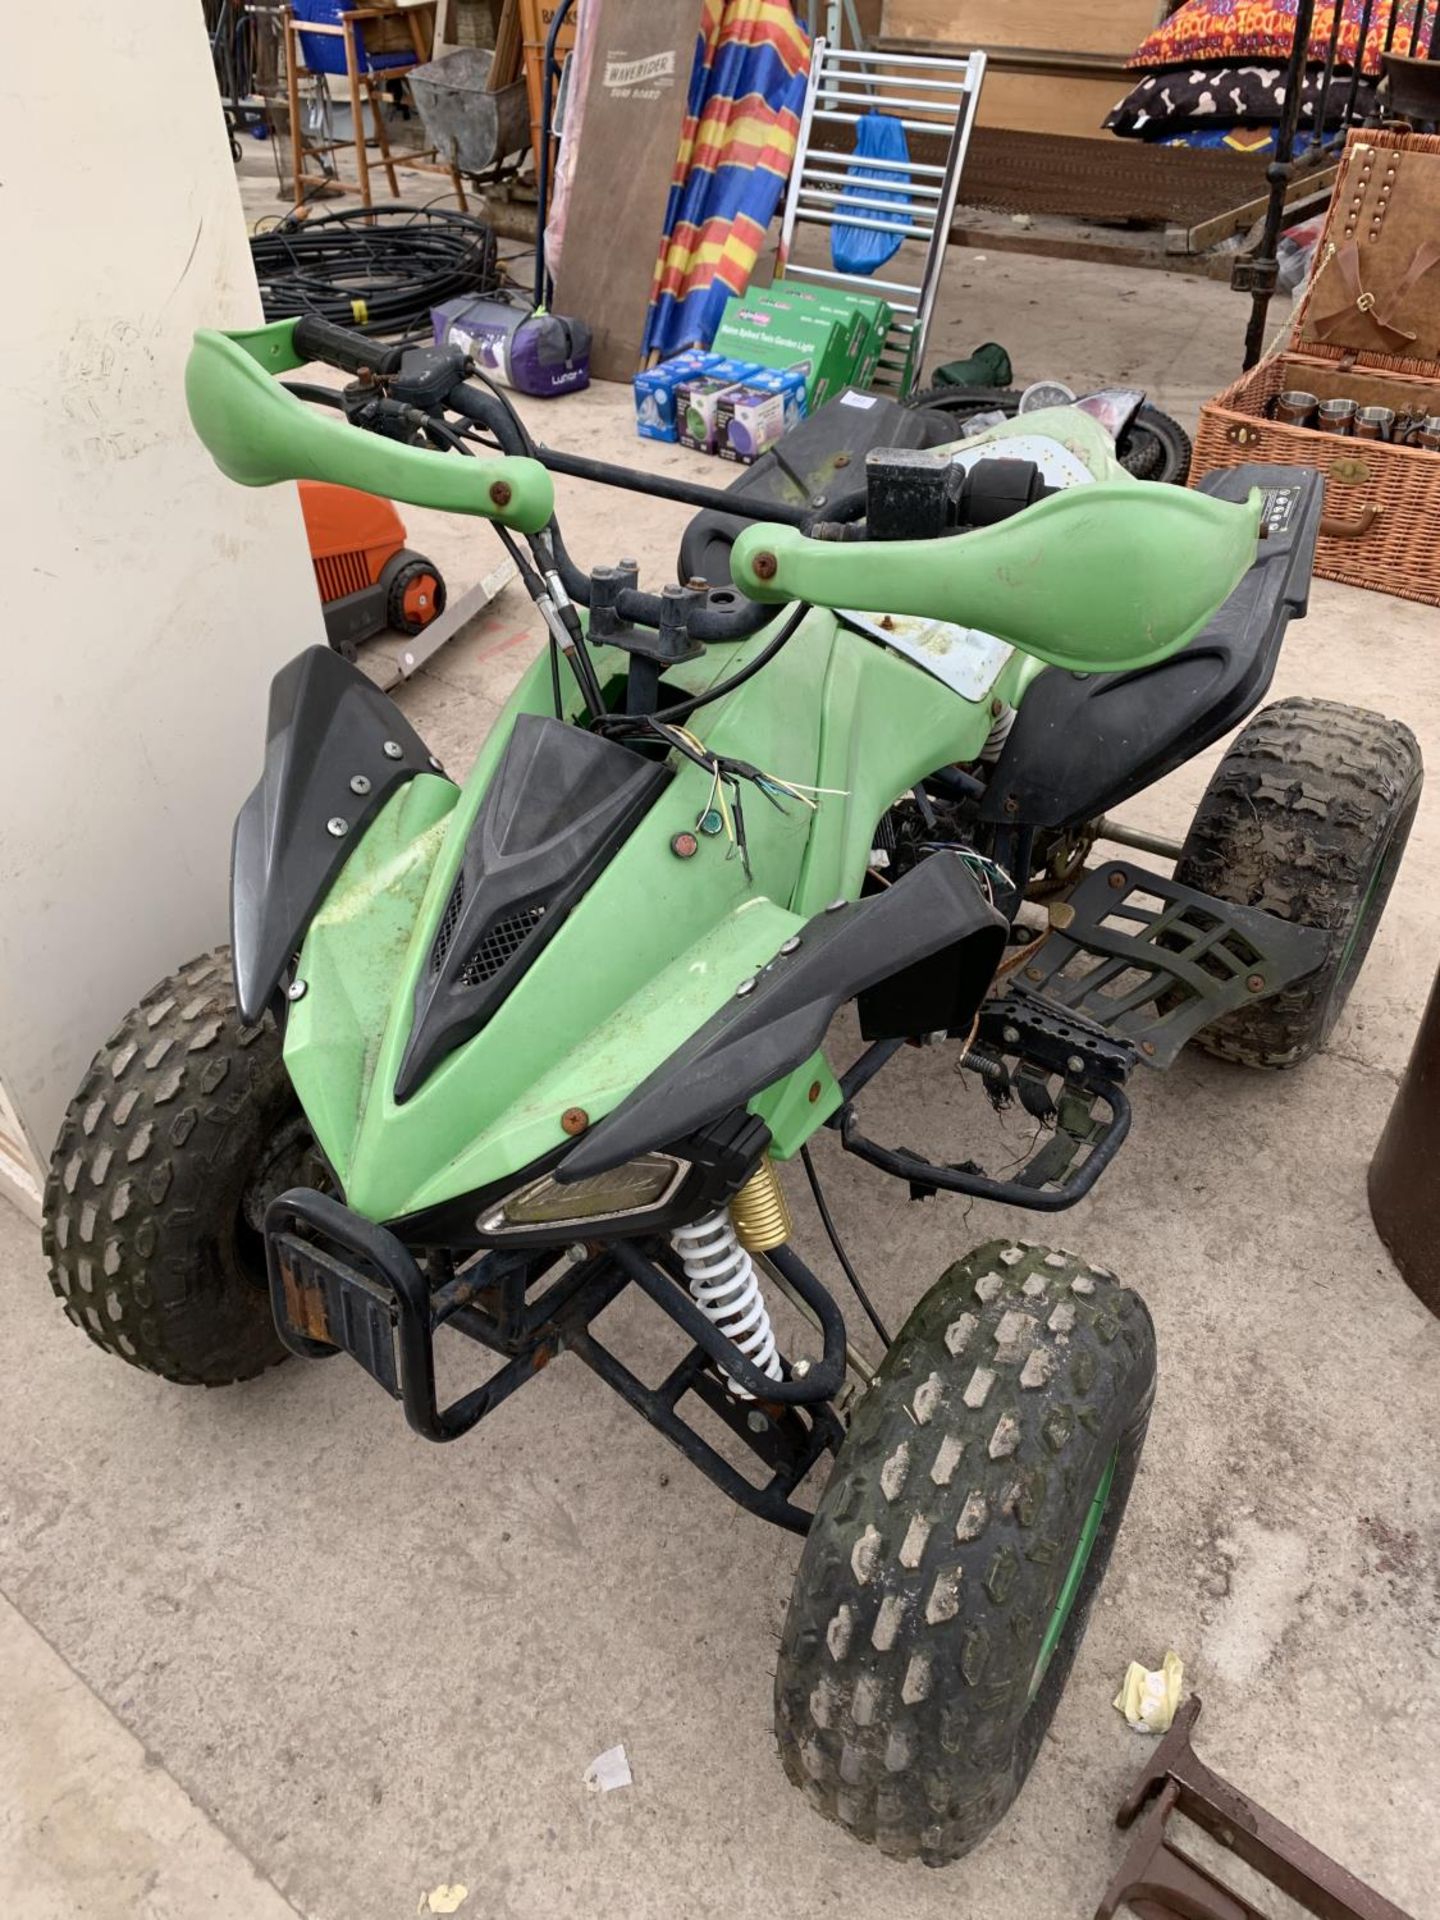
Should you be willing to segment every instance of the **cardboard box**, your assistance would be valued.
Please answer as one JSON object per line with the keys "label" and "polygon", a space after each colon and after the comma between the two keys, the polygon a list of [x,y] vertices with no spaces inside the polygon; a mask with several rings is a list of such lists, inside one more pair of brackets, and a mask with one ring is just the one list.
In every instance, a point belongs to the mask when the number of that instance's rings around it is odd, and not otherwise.
{"label": "cardboard box", "polygon": [[813,413],[851,380],[851,362],[847,344],[848,328],[818,309],[773,310],[747,299],[731,299],[715,337],[715,348],[728,354],[747,357],[765,368],[780,371],[799,366],[805,373],[808,410]]}
{"label": "cardboard box", "polygon": [[769,450],[783,435],[805,418],[805,375],[800,368],[760,372],[741,384],[731,387],[720,397],[715,414],[714,452],[722,459],[748,465]]}
{"label": "cardboard box", "polygon": [[845,290],[810,286],[781,279],[755,298],[775,311],[797,312],[818,311],[840,320],[847,330],[847,350],[851,357],[851,384],[865,386],[873,377],[893,319],[893,309],[881,297]]}
{"label": "cardboard box", "polygon": [[715,411],[714,432],[714,450],[721,459],[748,465],[772,447],[785,432],[784,398],[781,392],[753,384],[731,386],[721,395]]}
{"label": "cardboard box", "polygon": [[764,390],[777,392],[783,397],[785,432],[797,426],[807,417],[806,378],[803,368],[794,367],[781,370],[763,370],[746,383],[760,387]]}
{"label": "cardboard box", "polygon": [[693,348],[634,376],[632,383],[636,414],[636,429],[640,437],[670,442],[676,441],[675,390],[682,380],[690,378],[718,357]]}
{"label": "cardboard box", "polygon": [[703,377],[717,379],[723,387],[762,370],[755,360],[731,358],[717,352],[697,348],[686,350],[633,377],[632,386],[635,401],[637,433],[642,437],[673,442],[680,438],[676,395],[679,385]]}
{"label": "cardboard box", "polygon": [[674,397],[677,437],[680,444],[709,454],[715,450],[716,415],[721,397],[734,389],[733,380],[701,373],[683,381],[676,387]]}

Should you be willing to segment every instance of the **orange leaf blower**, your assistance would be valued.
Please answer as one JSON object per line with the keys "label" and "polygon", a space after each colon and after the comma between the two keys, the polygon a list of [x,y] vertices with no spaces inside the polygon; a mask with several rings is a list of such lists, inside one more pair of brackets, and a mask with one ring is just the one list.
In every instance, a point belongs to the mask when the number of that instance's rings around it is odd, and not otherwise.
{"label": "orange leaf blower", "polygon": [[392,502],[339,485],[303,480],[297,483],[330,646],[352,661],[361,642],[388,628],[413,638],[442,612],[446,603],[445,583],[436,565],[406,545],[406,529]]}

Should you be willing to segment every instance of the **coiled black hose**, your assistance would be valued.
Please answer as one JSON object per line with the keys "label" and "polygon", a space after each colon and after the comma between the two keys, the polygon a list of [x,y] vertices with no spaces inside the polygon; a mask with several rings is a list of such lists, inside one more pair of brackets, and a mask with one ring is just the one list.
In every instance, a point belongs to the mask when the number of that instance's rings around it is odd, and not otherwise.
{"label": "coiled black hose", "polygon": [[431,308],[462,293],[488,294],[499,285],[494,230],[473,216],[452,209],[397,206],[349,209],[301,220],[290,218],[251,238],[252,257],[267,322],[313,314],[371,335],[429,333]]}

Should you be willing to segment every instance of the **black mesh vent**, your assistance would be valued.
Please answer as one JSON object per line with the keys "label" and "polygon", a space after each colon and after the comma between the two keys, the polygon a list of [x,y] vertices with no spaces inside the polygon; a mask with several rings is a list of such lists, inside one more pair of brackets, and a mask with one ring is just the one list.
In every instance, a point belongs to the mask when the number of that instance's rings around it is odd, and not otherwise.
{"label": "black mesh vent", "polygon": [[479,986],[496,975],[519,950],[542,922],[545,914],[544,906],[530,906],[496,921],[485,932],[478,947],[458,976],[460,984],[471,987]]}
{"label": "black mesh vent", "polygon": [[462,870],[457,877],[433,946],[430,964],[431,975],[440,973],[450,947],[462,911],[465,894],[465,878]]}

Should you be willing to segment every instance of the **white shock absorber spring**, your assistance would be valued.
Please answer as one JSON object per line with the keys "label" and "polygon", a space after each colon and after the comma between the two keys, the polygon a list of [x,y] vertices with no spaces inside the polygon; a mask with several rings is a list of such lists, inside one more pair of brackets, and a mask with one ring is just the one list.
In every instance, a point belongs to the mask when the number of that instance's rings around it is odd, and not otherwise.
{"label": "white shock absorber spring", "polygon": [[[707,1217],[673,1231],[670,1239],[685,1269],[690,1293],[702,1310],[760,1371],[778,1382],[783,1376],[771,1323],[752,1258],[740,1242],[728,1211],[722,1208]],[[740,1399],[754,1398],[726,1375],[728,1389]]]}
{"label": "white shock absorber spring", "polygon": [[986,764],[992,765],[997,762],[1018,716],[1013,706],[1003,705],[998,713],[994,713],[992,727],[979,757]]}

